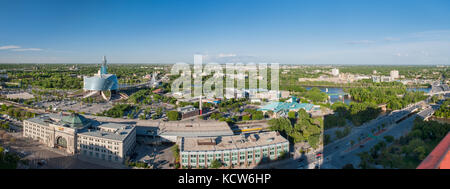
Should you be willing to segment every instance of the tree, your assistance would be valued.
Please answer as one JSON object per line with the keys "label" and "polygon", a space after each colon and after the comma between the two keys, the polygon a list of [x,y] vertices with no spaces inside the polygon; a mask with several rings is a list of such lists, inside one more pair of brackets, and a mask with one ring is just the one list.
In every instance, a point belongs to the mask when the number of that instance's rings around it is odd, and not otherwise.
{"label": "tree", "polygon": [[261,111],[256,111],[252,116],[253,120],[262,120],[264,117],[263,112]]}
{"label": "tree", "polygon": [[324,137],[324,145],[326,145],[330,143],[331,141],[331,136],[327,134],[325,134]]}
{"label": "tree", "polygon": [[289,119],[294,120],[296,119],[296,112],[292,111],[289,111],[288,116]]}
{"label": "tree", "polygon": [[180,156],[179,151],[180,153],[179,148],[179,146],[176,144],[172,146],[171,149],[173,156],[175,160],[175,163],[178,163],[179,161]]}
{"label": "tree", "polygon": [[223,164],[218,160],[216,159],[211,162],[211,166],[210,167],[214,169],[218,169],[218,168],[222,167]]}
{"label": "tree", "polygon": [[353,164],[347,164],[343,166],[342,169],[354,169],[354,168]]}
{"label": "tree", "polygon": [[385,136],[384,135],[384,139],[387,141],[385,142],[392,143],[390,142],[394,141],[394,137],[389,135]]}
{"label": "tree", "polygon": [[169,120],[171,121],[175,121],[180,119],[180,113],[176,111],[168,111],[167,114]]}

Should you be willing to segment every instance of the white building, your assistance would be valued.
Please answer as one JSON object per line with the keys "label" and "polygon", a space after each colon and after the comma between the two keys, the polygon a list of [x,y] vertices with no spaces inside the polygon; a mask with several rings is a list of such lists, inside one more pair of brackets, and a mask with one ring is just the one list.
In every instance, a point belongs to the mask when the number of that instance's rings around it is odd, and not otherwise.
{"label": "white building", "polygon": [[397,70],[394,70],[390,71],[390,77],[394,80],[398,78],[399,78],[399,71]]}
{"label": "white building", "polygon": [[339,69],[335,68],[333,68],[332,71],[332,75],[335,76],[339,76]]}

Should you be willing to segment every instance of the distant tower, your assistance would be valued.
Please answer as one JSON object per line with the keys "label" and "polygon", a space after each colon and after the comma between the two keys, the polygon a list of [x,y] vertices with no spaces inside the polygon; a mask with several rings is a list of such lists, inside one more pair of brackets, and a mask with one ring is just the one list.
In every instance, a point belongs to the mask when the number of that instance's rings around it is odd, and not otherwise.
{"label": "distant tower", "polygon": [[151,81],[150,82],[153,88],[154,87],[158,87],[157,75],[159,75],[155,72],[153,72]]}
{"label": "distant tower", "polygon": [[103,60],[102,65],[100,70],[100,74],[107,74],[107,67],[106,62],[107,64],[106,56],[103,56]]}

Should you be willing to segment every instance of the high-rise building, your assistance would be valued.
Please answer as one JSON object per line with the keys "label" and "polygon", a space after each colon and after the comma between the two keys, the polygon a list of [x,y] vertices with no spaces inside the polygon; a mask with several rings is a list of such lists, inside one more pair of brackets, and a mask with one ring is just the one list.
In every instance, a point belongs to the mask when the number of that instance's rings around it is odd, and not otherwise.
{"label": "high-rise building", "polygon": [[399,78],[399,71],[397,70],[392,70],[390,73],[390,77],[393,79],[395,79]]}

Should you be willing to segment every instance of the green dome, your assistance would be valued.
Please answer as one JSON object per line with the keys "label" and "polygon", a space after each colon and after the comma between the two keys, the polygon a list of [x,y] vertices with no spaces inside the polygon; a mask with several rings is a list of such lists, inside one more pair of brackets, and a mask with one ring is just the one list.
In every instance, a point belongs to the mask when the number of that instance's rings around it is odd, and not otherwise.
{"label": "green dome", "polygon": [[75,113],[73,113],[70,115],[62,117],[62,123],[65,124],[69,125],[71,127],[84,127],[86,126],[91,122],[83,116],[80,115]]}

